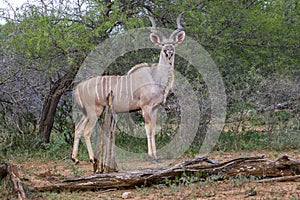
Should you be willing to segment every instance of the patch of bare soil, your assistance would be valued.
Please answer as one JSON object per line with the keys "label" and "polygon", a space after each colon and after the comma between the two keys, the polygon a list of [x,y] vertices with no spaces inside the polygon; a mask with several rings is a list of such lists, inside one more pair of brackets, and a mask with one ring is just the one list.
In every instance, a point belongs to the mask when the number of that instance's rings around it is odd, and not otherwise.
{"label": "patch of bare soil", "polygon": [[[182,184],[172,184],[167,181],[164,183],[150,187],[138,187],[134,189],[122,190],[91,191],[79,192],[62,192],[58,193],[52,192],[36,193],[31,190],[34,186],[41,185],[45,185],[66,179],[68,177],[81,176],[85,176],[93,174],[93,168],[91,163],[83,161],[78,165],[74,165],[71,160],[51,161],[45,161],[34,159],[22,162],[10,161],[16,164],[19,170],[22,182],[28,192],[28,199],[118,199],[225,199],[289,199],[300,199],[300,182],[282,182],[258,183],[255,179],[251,180],[242,177],[238,177],[222,181],[207,180],[199,182],[190,183],[186,185]],[[234,158],[253,155],[260,155],[265,154],[270,160],[278,158],[281,154],[287,154],[292,158],[300,160],[300,154],[297,150],[286,152],[265,151],[249,152],[245,151],[241,152],[214,152],[208,155],[208,157],[219,162],[223,162]],[[136,169],[149,168],[153,168],[157,165],[152,164],[150,165],[148,160],[142,163],[136,163],[132,161],[127,164],[128,168]],[[185,159],[181,158],[177,163]],[[165,163],[159,163],[160,166]]]}

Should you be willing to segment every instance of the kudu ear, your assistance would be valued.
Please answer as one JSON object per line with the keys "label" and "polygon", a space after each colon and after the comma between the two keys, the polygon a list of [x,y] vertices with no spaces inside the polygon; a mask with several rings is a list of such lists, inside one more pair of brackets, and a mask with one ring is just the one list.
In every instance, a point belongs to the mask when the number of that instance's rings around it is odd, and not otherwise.
{"label": "kudu ear", "polygon": [[153,44],[160,46],[161,44],[160,37],[157,35],[153,33],[150,34],[150,39]]}
{"label": "kudu ear", "polygon": [[183,31],[179,31],[181,32],[178,32],[174,38],[175,42],[176,45],[180,44],[184,41],[185,37],[185,32]]}

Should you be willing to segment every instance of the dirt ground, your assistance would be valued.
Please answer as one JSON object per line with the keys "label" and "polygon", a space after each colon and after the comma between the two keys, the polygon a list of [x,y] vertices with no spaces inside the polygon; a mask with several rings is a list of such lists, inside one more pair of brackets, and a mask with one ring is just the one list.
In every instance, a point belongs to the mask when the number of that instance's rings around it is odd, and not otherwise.
{"label": "dirt ground", "polygon": [[[64,160],[56,161],[32,159],[22,162],[12,161],[19,169],[22,182],[25,186],[27,193],[28,199],[154,199],[220,199],[275,199],[300,199],[300,181],[288,182],[256,183],[255,180],[250,180],[243,177],[233,178],[229,180],[219,181],[207,180],[203,182],[195,182],[187,185],[179,184],[170,184],[166,183],[149,187],[136,187],[135,189],[119,190],[92,191],[78,192],[42,192],[38,193],[32,191],[33,186],[47,184],[78,175],[83,175],[85,176],[93,174],[92,164],[83,161],[78,165],[74,166],[71,160]],[[223,153],[217,152],[211,153],[208,157],[219,162],[223,162],[235,158],[248,156],[265,154],[269,160],[274,160],[283,154],[287,154],[292,158],[300,160],[300,155],[298,151],[280,152],[261,151],[257,152],[245,152],[227,152]],[[155,165],[150,165],[146,160],[145,163],[136,163],[132,162],[133,169],[138,166],[155,167]],[[0,196],[4,196],[0,191]]]}

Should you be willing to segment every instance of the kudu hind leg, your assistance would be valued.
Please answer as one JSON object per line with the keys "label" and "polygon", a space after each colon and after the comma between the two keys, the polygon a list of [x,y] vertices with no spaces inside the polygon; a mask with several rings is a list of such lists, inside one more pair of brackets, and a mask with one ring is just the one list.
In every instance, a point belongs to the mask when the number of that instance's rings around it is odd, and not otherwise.
{"label": "kudu hind leg", "polygon": [[89,156],[89,158],[90,162],[94,163],[94,153],[92,147],[90,137],[91,139],[92,130],[94,127],[97,121],[98,117],[96,115],[91,117],[90,117],[85,129],[84,130],[83,134],[85,141]]}
{"label": "kudu hind leg", "polygon": [[78,157],[77,159],[78,151],[79,142],[83,132],[83,130],[85,127],[87,123],[88,119],[87,117],[83,115],[82,117],[75,127],[75,131],[73,147],[72,156],[72,160],[76,163],[74,164],[78,164],[79,162]]}

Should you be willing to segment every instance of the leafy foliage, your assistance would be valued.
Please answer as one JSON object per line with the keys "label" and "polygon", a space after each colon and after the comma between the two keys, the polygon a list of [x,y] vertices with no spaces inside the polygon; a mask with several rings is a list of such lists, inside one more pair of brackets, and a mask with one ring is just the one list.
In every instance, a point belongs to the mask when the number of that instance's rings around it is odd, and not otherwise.
{"label": "leafy foliage", "polygon": [[[0,69],[0,112],[1,116],[0,129],[3,133],[0,148],[4,151],[8,146],[29,145],[23,138],[37,137],[37,125],[45,106],[44,102],[48,99],[50,91],[60,78],[76,71],[90,51],[98,44],[107,38],[129,29],[150,26],[146,15],[151,15],[156,19],[158,26],[174,29],[174,22],[178,13],[184,12],[184,19],[182,23],[187,35],[191,37],[205,48],[216,63],[222,75],[227,95],[227,122],[235,125],[226,129],[221,137],[221,143],[227,141],[232,148],[249,149],[267,145],[271,140],[275,147],[281,149],[286,147],[299,148],[293,141],[299,132],[300,88],[300,50],[299,46],[300,8],[297,0],[274,0],[270,1],[260,0],[243,1],[229,0],[222,1],[196,0],[175,0],[167,3],[161,0],[151,1],[81,1],[69,0],[63,1],[35,0],[33,4],[26,4],[14,11],[14,18],[9,18],[9,12],[5,10],[1,11],[7,23],[0,26],[0,42],[2,47],[0,51],[0,62],[4,67]],[[198,97],[202,120],[193,146],[201,145],[201,139],[206,130],[211,117],[208,89],[200,73],[182,58],[177,56],[175,69],[188,79]],[[68,143],[72,142],[73,122],[70,115],[71,99],[70,88],[66,88],[56,110],[53,133],[60,132]],[[157,62],[157,50],[146,50],[129,53],[120,58],[104,74],[124,74],[132,66],[140,62]],[[158,135],[163,141],[161,145],[170,140],[169,136]],[[262,127],[269,135],[256,131],[257,126]],[[122,136],[119,143],[134,141]],[[176,106],[176,101],[169,96],[169,101]],[[251,123],[250,129],[244,129],[246,123]],[[175,112],[168,114],[177,117],[181,117]],[[255,146],[247,146],[249,141],[253,142]]]}

